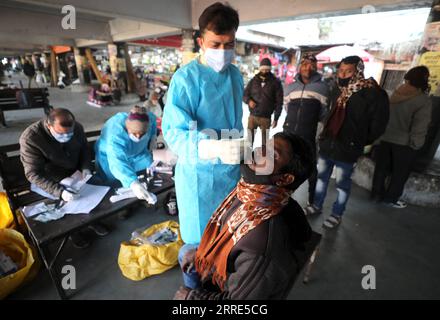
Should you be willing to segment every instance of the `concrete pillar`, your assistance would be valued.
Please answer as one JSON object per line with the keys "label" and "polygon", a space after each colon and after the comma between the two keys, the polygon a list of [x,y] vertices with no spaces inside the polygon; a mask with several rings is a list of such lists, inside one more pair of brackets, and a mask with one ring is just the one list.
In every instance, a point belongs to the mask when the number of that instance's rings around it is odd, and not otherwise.
{"label": "concrete pillar", "polygon": [[118,79],[118,66],[117,49],[117,45],[113,44],[114,43],[109,43],[107,49],[108,47],[108,53],[109,63],[113,79],[116,80]]}
{"label": "concrete pillar", "polygon": [[121,87],[122,82],[124,87],[119,89],[125,89],[125,93],[130,93],[134,92],[136,88],[134,74],[133,69],[129,55],[128,50],[128,45],[122,42],[121,43],[109,44],[108,48],[109,53],[110,67],[112,71],[112,76],[116,79],[118,79],[118,85]]}
{"label": "concrete pillar", "polygon": [[57,86],[58,78],[58,66],[56,56],[56,54],[53,48],[51,48],[50,56],[51,70],[51,85],[52,87],[56,87]]}
{"label": "concrete pillar", "polygon": [[74,53],[75,63],[76,65],[78,77],[80,84],[78,85],[71,85],[71,88],[72,92],[87,92],[89,89],[90,81],[90,77],[89,75],[85,76],[85,74],[89,72],[89,70],[87,64],[87,60],[85,56],[85,49],[83,48],[76,48],[76,47],[73,49]]}
{"label": "concrete pillar", "polygon": [[194,39],[194,31],[191,29],[186,29],[182,30],[182,49],[183,53],[182,58],[182,65],[184,65],[194,59],[197,54],[197,52],[195,52]]}
{"label": "concrete pillar", "polygon": [[103,82],[103,78],[94,58],[92,52],[90,48],[86,48],[85,50],[85,54],[90,65],[98,81],[102,84]]}
{"label": "concrete pillar", "polygon": [[128,92],[132,93],[136,91],[136,82],[132,64],[131,61],[128,49],[128,44],[124,44],[123,49],[124,47],[124,55],[126,68],[127,74],[127,88]]}
{"label": "concrete pillar", "polygon": [[425,30],[421,50],[420,48],[421,55],[417,64],[427,66],[430,70],[430,78],[432,101],[432,113],[431,124],[425,140],[425,143],[421,150],[419,150],[419,155],[414,166],[415,171],[423,172],[432,162],[440,144],[440,44],[440,0],[433,0],[432,7]]}
{"label": "concrete pillar", "polygon": [[78,78],[80,82],[80,85],[85,85],[90,83],[86,83],[85,76],[84,78],[84,73],[86,62],[85,54],[84,49],[80,48],[74,48],[74,52],[75,62],[77,68]]}

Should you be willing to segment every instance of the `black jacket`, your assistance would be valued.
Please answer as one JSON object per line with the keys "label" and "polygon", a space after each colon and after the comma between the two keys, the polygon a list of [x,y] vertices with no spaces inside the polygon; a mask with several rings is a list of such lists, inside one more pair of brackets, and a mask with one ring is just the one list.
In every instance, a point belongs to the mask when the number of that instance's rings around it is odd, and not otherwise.
{"label": "black jacket", "polygon": [[345,118],[341,128],[336,138],[329,135],[326,129],[328,121],[335,110],[336,101],[341,93],[340,89],[336,86],[331,92],[330,97],[332,103],[331,110],[325,122],[324,130],[319,139],[320,154],[333,160],[350,163],[354,163],[363,153],[364,147],[371,144],[381,136],[385,131],[389,118],[389,101],[387,93],[382,88],[365,88],[353,94],[347,102]]}
{"label": "black jacket", "polygon": [[35,76],[35,69],[33,65],[29,63],[25,63],[23,66],[23,72],[26,76],[31,77]]}
{"label": "black jacket", "polygon": [[[229,255],[227,265],[227,278],[223,293],[209,280],[204,283],[201,289],[191,290],[187,296],[187,300],[239,300],[250,299],[254,300],[267,299],[285,299],[291,290],[297,276],[317,244],[320,237],[312,231],[299,204],[291,198],[288,205],[277,215],[262,223],[252,230],[233,247]],[[236,199],[221,223],[225,226],[228,219],[236,207],[242,203]]]}
{"label": "black jacket", "polygon": [[280,80],[275,77],[272,73],[269,73],[264,83],[258,74],[251,80],[245,88],[243,100],[248,105],[251,98],[256,104],[256,108],[249,108],[250,114],[254,116],[266,118],[271,118],[272,113],[274,113],[274,120],[278,120],[282,111],[283,99],[283,88]]}
{"label": "black jacket", "polygon": [[300,136],[308,141],[315,143],[318,122],[324,119],[328,110],[328,99],[329,91],[328,86],[322,79],[321,74],[315,73],[311,78],[308,84],[303,83],[299,74],[295,77],[295,82],[286,87],[285,98],[287,115],[284,125],[283,130]]}

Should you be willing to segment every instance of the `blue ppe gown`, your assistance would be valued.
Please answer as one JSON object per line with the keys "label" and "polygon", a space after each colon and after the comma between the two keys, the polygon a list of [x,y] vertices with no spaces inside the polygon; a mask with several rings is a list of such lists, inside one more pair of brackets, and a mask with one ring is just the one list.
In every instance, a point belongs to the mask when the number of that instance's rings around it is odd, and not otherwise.
{"label": "blue ppe gown", "polygon": [[156,136],[157,131],[156,118],[154,114],[148,112],[149,120],[149,128],[138,143],[131,140],[127,131],[125,123],[128,116],[127,112],[121,112],[116,114],[107,121],[102,129],[100,137],[95,144],[96,162],[97,173],[103,179],[108,182],[120,181],[123,187],[130,187],[131,183],[138,179],[136,172],[143,170],[150,166],[153,161],[153,156],[149,149],[149,144],[152,138]]}
{"label": "blue ppe gown", "polygon": [[240,177],[239,165],[230,165],[222,164],[219,159],[208,161],[198,159],[197,145],[200,140],[211,136],[209,132],[217,134],[217,139],[229,137],[221,134],[222,129],[227,131],[235,129],[232,138],[239,138],[243,136],[242,114],[243,79],[237,67],[230,64],[223,72],[217,73],[211,67],[201,64],[198,60],[194,60],[176,72],[173,76],[169,89],[162,122],[162,128],[165,140],[170,148],[178,157],[175,174],[175,185],[179,215],[181,236],[186,244],[198,244],[209,219],[212,214],[236,185]]}

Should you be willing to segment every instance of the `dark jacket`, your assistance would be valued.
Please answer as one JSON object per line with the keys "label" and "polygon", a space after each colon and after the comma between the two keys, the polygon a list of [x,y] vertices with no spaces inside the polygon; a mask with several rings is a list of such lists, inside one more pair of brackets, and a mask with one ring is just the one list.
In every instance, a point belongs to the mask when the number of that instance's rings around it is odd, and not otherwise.
{"label": "dark jacket", "polygon": [[327,133],[326,124],[335,110],[336,99],[341,95],[340,89],[336,86],[330,94],[331,110],[325,122],[324,129],[319,139],[320,154],[334,160],[349,163],[354,163],[363,153],[365,146],[371,144],[383,134],[386,128],[389,118],[389,101],[387,93],[382,88],[365,88],[353,94],[347,102],[345,118],[341,128],[336,138],[334,138]]}
{"label": "dark jacket", "polygon": [[20,137],[20,157],[23,164],[26,177],[33,184],[56,197],[60,197],[63,188],[58,182],[73,174],[76,170],[91,169],[91,163],[90,154],[87,141],[82,125],[76,122],[74,129],[74,135],[70,141],[66,143],[60,143],[52,136],[45,123],[45,120],[40,120],[27,128]]}
{"label": "dark jacket", "polygon": [[23,66],[23,72],[26,76],[31,77],[35,76],[35,69],[33,65],[29,63],[25,63]]}
{"label": "dark jacket", "polygon": [[318,122],[324,119],[328,110],[328,101],[329,89],[327,84],[322,79],[321,74],[315,73],[311,78],[310,83],[306,84],[302,82],[300,74],[297,74],[295,82],[287,86],[285,94],[285,99],[287,115],[284,125],[284,130],[300,136],[308,141],[315,142]]}
{"label": "dark jacket", "polygon": [[[204,282],[201,289],[191,290],[187,296],[187,300],[222,300],[231,299],[235,300],[250,299],[285,299],[290,291],[298,274],[307,260],[308,256],[305,244],[312,236],[312,231],[299,204],[291,198],[288,205],[277,215],[259,225],[239,241],[232,249],[228,257],[227,270],[227,278],[223,293],[209,280]],[[235,208],[242,203],[236,199],[222,222],[223,227]]]}
{"label": "dark jacket", "polygon": [[281,114],[283,102],[283,88],[280,80],[275,77],[272,73],[269,73],[263,85],[263,81],[258,74],[249,82],[244,91],[243,101],[248,105],[251,98],[256,104],[255,108],[249,108],[250,114],[254,116],[266,118],[271,118],[272,113],[274,113],[274,120],[277,121]]}

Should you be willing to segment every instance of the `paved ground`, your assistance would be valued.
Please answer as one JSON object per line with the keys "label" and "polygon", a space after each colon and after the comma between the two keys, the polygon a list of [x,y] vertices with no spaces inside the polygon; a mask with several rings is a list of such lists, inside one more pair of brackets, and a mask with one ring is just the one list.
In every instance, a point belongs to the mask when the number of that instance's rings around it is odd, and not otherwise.
{"label": "paved ground", "polygon": [[[440,243],[440,213],[438,209],[428,209],[411,206],[403,210],[393,209],[369,202],[367,191],[354,185],[353,190],[343,222],[338,230],[324,233],[320,254],[317,259],[310,283],[305,285],[299,280],[288,298],[293,299],[440,299],[440,258],[437,254]],[[121,241],[129,239],[131,232],[137,228],[154,224],[169,219],[162,209],[155,210],[139,207],[128,220],[109,219],[108,223],[113,231],[105,238],[95,240],[90,248],[83,250],[74,249],[69,242],[61,257],[62,264],[70,264],[76,267],[78,288],[72,299],[170,299],[181,283],[180,273],[177,267],[163,274],[149,278],[139,282],[134,282],[123,277],[118,267],[117,258]],[[96,109],[86,105],[86,94],[73,93],[65,89],[50,89],[50,100],[53,106],[70,108],[87,130],[99,129],[105,121],[116,112],[129,110],[132,105]],[[26,126],[42,117],[42,110],[28,110],[24,112],[8,112],[6,115],[10,128],[0,129],[0,144],[16,143],[20,134]],[[10,299],[58,299],[46,270],[42,268],[34,281],[11,296]],[[376,290],[365,291],[360,284],[364,275],[360,272],[365,265],[375,266],[377,279]],[[319,232],[323,232],[321,228],[322,222],[331,209],[331,205],[336,195],[333,182],[329,189],[324,215],[310,220],[312,227]],[[294,195],[298,202],[305,205],[307,185],[306,184]],[[276,131],[280,130],[284,114]],[[157,158],[164,154],[156,154]]]}
{"label": "paved ground", "polygon": [[[440,215],[438,210],[429,210],[418,207],[409,207],[403,210],[386,208],[369,202],[367,191],[355,186],[343,221],[338,230],[323,233],[321,248],[310,282],[305,286],[299,278],[288,299],[440,299],[440,279],[438,272],[440,265],[440,258],[437,254],[440,243]],[[61,257],[61,263],[76,266],[77,288],[72,299],[171,299],[175,291],[182,283],[179,271],[176,267],[162,274],[137,282],[124,278],[118,267],[117,260],[121,241],[129,239],[131,232],[140,227],[154,224],[171,218],[161,210],[156,211],[140,207],[128,220],[111,219],[107,222],[112,228],[112,232],[104,238],[95,239],[92,246],[84,250],[74,249],[69,242]],[[57,294],[46,271],[43,267],[34,281],[11,296],[10,299],[57,299]],[[363,275],[361,271],[364,265],[371,265],[376,268],[376,290],[363,290],[361,284]],[[335,187],[331,184],[324,215],[309,221],[316,231],[322,232],[321,223],[330,210],[332,201],[335,197]],[[306,198],[306,186],[303,186],[294,197],[303,205]]]}

